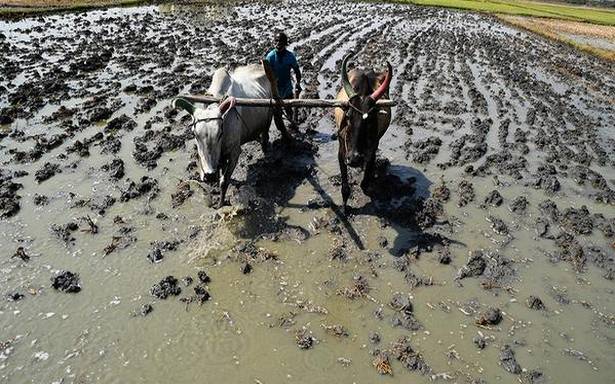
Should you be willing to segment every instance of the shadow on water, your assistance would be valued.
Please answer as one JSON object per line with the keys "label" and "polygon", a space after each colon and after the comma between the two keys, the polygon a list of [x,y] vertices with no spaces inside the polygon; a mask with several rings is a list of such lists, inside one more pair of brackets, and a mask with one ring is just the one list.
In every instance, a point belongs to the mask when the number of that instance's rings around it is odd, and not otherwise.
{"label": "shadow on water", "polygon": [[397,256],[407,253],[410,249],[415,248],[421,251],[430,248],[435,245],[441,245],[448,240],[440,235],[434,234],[425,230],[439,223],[438,218],[441,212],[441,207],[436,200],[431,199],[430,187],[433,183],[420,170],[405,165],[391,164],[384,158],[378,158],[377,162],[374,182],[372,188],[368,193],[370,200],[365,204],[352,210],[355,215],[373,216],[380,219],[381,225],[390,227],[395,231],[396,235],[389,249],[390,253]]}
{"label": "shadow on water", "polygon": [[365,249],[364,245],[360,237],[342,210],[342,208],[334,204],[333,200],[329,194],[324,190],[316,178],[311,176],[307,179],[314,189],[324,201],[332,202],[331,203],[330,207],[336,216],[336,217],[342,224],[346,230],[349,236],[358,248],[362,250]]}
{"label": "shadow on water", "polygon": [[234,198],[243,208],[241,218],[237,225],[235,232],[240,238],[249,239],[266,238],[277,239],[281,237],[300,241],[309,237],[309,233],[305,228],[289,224],[288,217],[283,217],[277,214],[276,207],[285,207],[294,196],[297,188],[308,178],[315,174],[315,158],[318,148],[308,141],[299,138],[295,144],[290,147],[278,139],[271,143],[266,154],[247,167],[246,182],[237,185],[238,190]]}
{"label": "shadow on water", "polygon": [[[389,248],[389,252],[395,256],[401,256],[414,249],[421,252],[434,246],[452,242],[449,239],[436,232],[427,231],[427,229],[442,223],[437,220],[442,212],[441,204],[430,197],[429,189],[432,183],[423,173],[414,168],[403,165],[394,165],[384,158],[377,158],[375,177],[372,187],[368,192],[367,203],[350,209],[350,216],[369,216],[376,217],[379,221],[381,228],[388,227],[392,228],[396,235]],[[353,190],[353,195],[362,195],[361,190],[357,187],[363,175],[354,173],[350,180]],[[364,249],[361,244],[354,241],[359,249]]]}
{"label": "shadow on water", "polygon": [[[427,249],[450,241],[444,236],[424,231],[437,223],[438,205],[430,196],[429,189],[432,182],[421,172],[414,168],[403,165],[393,165],[383,158],[378,159],[375,178],[369,197],[365,197],[358,186],[362,172],[351,176],[350,182],[357,201],[352,202],[348,215],[344,214],[342,207],[335,204],[336,200],[322,184],[317,174],[316,158],[318,147],[313,138],[307,135],[299,135],[296,145],[290,148],[279,140],[273,141],[267,154],[246,167],[246,182],[238,184],[234,200],[243,207],[241,216],[236,222],[234,231],[238,237],[245,239],[265,239],[303,241],[311,235],[304,227],[289,224],[289,217],[279,215],[279,207],[307,210],[329,208],[340,226],[353,244],[360,250],[368,248],[355,226],[355,222],[369,216],[377,217],[382,226],[393,228],[396,235],[390,246],[390,252],[398,257],[412,249]],[[304,204],[291,203],[301,185],[307,181],[319,197]],[[332,180],[336,192],[340,189],[335,175]]]}

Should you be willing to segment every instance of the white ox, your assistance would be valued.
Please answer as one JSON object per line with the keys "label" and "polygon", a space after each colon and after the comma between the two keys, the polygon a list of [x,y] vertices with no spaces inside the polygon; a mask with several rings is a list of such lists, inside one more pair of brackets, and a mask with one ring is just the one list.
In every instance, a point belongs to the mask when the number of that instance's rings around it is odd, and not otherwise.
{"label": "white ox", "polygon": [[235,106],[232,98],[254,98],[267,99],[272,98],[271,84],[262,66],[258,65],[250,65],[236,68],[231,75],[225,68],[218,68],[213,75],[208,95],[227,99],[220,104],[210,104],[205,109],[197,107],[186,99],[180,98],[174,100],[173,104],[174,108],[182,108],[193,116],[192,127],[197,146],[199,159],[199,169],[201,181],[219,176],[220,192],[219,207],[223,206],[227,189],[233,172],[241,152],[241,145],[247,142],[260,139],[264,151],[269,141],[268,131],[271,124],[273,113],[272,108],[260,107]]}

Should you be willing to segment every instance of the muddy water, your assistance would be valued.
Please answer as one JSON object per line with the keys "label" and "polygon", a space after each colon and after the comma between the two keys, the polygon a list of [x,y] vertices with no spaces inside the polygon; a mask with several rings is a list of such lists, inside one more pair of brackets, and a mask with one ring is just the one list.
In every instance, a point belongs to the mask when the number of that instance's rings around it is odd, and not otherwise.
{"label": "muddy water", "polygon": [[[24,298],[0,303],[0,375],[4,382],[180,382],[211,381],[271,383],[380,382],[427,382],[433,379],[460,382],[612,382],[614,349],[613,254],[614,73],[608,65],[503,26],[488,18],[443,10],[358,3],[288,1],[237,5],[136,7],[0,22],[3,52],[0,109],[14,121],[2,126],[0,156],[4,173],[24,186],[16,191],[20,211],[0,220],[1,290],[3,297],[18,291]],[[347,51],[354,51],[360,65],[381,66],[388,59],[397,71],[390,93],[401,103],[394,111],[394,122],[381,143],[381,156],[391,161],[380,187],[385,198],[370,200],[354,185],[350,216],[341,215],[336,145],[331,111],[304,112],[298,148],[291,151],[275,141],[266,156],[257,145],[246,145],[229,194],[232,206],[217,211],[209,206],[218,196],[191,184],[192,195],[174,209],[171,201],[180,181],[195,177],[193,142],[163,147],[153,164],[143,162],[135,141],[150,131],[188,136],[185,119],[169,110],[170,99],[179,92],[203,92],[213,67],[251,62],[266,52],[271,31],[284,26],[304,67],[306,96],[332,97],[337,90],[339,61]],[[454,279],[473,250],[504,256],[510,269],[492,281],[481,277]],[[433,197],[443,180],[452,193],[433,223],[418,225],[412,218],[427,214],[404,203]],[[129,180],[138,181],[145,175],[157,180],[159,190],[124,202],[120,198]],[[53,290],[50,279],[61,269],[79,273],[82,289],[78,294]],[[169,274],[180,279],[181,294],[161,301],[150,294],[150,287]],[[208,272],[210,300],[202,304],[179,301],[193,296],[199,270]],[[560,219],[566,208],[583,206],[607,219],[600,230],[597,217],[578,221]],[[570,233],[586,257],[567,257],[553,239],[562,233]],[[158,263],[148,261],[155,240],[181,242]],[[498,325],[477,326],[476,319],[488,307],[499,307],[504,317]],[[39,155],[21,160],[40,141],[62,132],[67,134],[56,148],[43,147]],[[503,346],[509,344],[522,371],[516,374],[505,371],[501,356]],[[405,315],[391,301],[398,293],[411,300],[413,324],[399,322]],[[73,221],[80,225],[67,244],[49,228]],[[114,181],[101,167],[117,157],[124,162],[125,175]],[[573,171],[582,165],[602,176],[604,183],[579,182]],[[38,184],[34,174],[47,162],[58,164],[61,172]],[[93,139],[86,157],[67,150],[77,141],[86,141],[102,131],[105,139]],[[406,335],[415,353],[398,360],[393,343]],[[549,163],[560,188],[534,182]],[[472,183],[475,197],[459,208],[461,179]],[[135,128],[107,129],[108,122],[124,114],[135,122]],[[383,354],[389,357],[392,375],[380,375],[372,363]],[[559,207],[560,218],[554,219],[538,206],[549,198]],[[528,200],[528,209],[513,214],[508,206],[520,195]],[[480,206],[494,188],[502,195],[503,204]],[[525,305],[530,294],[541,299],[547,309],[537,311]],[[101,152],[110,136],[122,143],[117,153]],[[47,119],[62,106],[75,109],[73,117]],[[94,206],[107,194],[118,200],[102,212]],[[430,153],[419,143],[436,136],[442,144]],[[369,283],[360,295],[350,295],[359,275]],[[509,234],[492,230],[493,216],[504,221]],[[580,235],[570,224],[593,222],[590,230]],[[20,245],[30,257],[29,262],[11,257]],[[98,233],[85,232],[87,215],[98,225]],[[101,119],[92,117],[97,107],[107,107],[111,113]],[[127,247],[104,252],[117,236]],[[538,218],[550,223],[546,235],[536,231]],[[313,342],[310,349],[299,349],[297,335]],[[479,350],[472,339],[482,333],[487,347]],[[508,152],[512,158],[496,164],[491,156]],[[49,204],[34,205],[35,194],[46,195]],[[151,303],[153,311],[144,317],[140,313],[142,305]],[[452,262],[446,266],[437,260],[448,251]],[[259,254],[245,249],[246,242],[262,249]],[[188,287],[181,280],[186,275],[196,280]],[[109,59],[99,58],[101,52],[113,49]],[[245,260],[253,269],[243,274]],[[148,148],[160,143],[153,137]],[[342,326],[337,334],[328,328]]]}
{"label": "muddy water", "polygon": [[607,50],[611,50],[615,49],[615,44],[612,40],[600,38],[592,37],[585,36],[576,34],[565,34],[566,37],[577,43],[596,47]]}

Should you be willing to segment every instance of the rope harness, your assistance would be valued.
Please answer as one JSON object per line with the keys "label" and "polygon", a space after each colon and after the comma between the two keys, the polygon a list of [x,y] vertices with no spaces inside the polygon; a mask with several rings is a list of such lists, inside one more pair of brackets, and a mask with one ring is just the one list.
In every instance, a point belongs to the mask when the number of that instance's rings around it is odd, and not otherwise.
{"label": "rope harness", "polygon": [[[193,119],[191,125],[193,132],[197,123],[215,120],[219,120],[223,121],[221,129],[223,134],[224,130],[224,122],[227,115],[231,110],[234,110],[238,117],[243,127],[247,129],[247,125],[245,121],[241,115],[238,111],[236,107],[236,101],[235,97],[231,96],[227,96],[218,104],[218,108],[226,103],[230,104],[227,110],[220,116],[215,116],[198,119]],[[223,137],[221,133],[220,138]]]}
{"label": "rope harness", "polygon": [[[348,100],[348,104],[346,108],[342,108],[345,114],[348,107],[361,114],[363,120],[366,120],[373,111],[378,108],[379,112],[383,111],[377,106],[372,106],[367,112],[363,112],[362,110],[355,106]],[[338,138],[343,135],[343,140],[346,151],[348,148],[348,138],[347,131],[350,126],[349,122],[342,127],[341,125],[338,131]]]}

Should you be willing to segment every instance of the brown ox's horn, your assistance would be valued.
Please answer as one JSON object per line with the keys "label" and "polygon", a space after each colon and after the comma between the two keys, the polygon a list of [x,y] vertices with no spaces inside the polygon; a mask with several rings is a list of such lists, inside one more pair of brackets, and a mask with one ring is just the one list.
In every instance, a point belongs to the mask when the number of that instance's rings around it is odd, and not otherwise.
{"label": "brown ox's horn", "polygon": [[356,94],[356,93],[353,88],[349,81],[347,71],[347,63],[351,55],[352,54],[347,54],[344,58],[342,63],[341,74],[341,78],[343,87],[348,97],[348,99],[352,99]]}
{"label": "brown ox's horn", "polygon": [[374,101],[376,101],[380,99],[384,94],[389,87],[392,79],[392,68],[391,64],[387,61],[388,72],[384,80],[381,84],[370,96]]}

